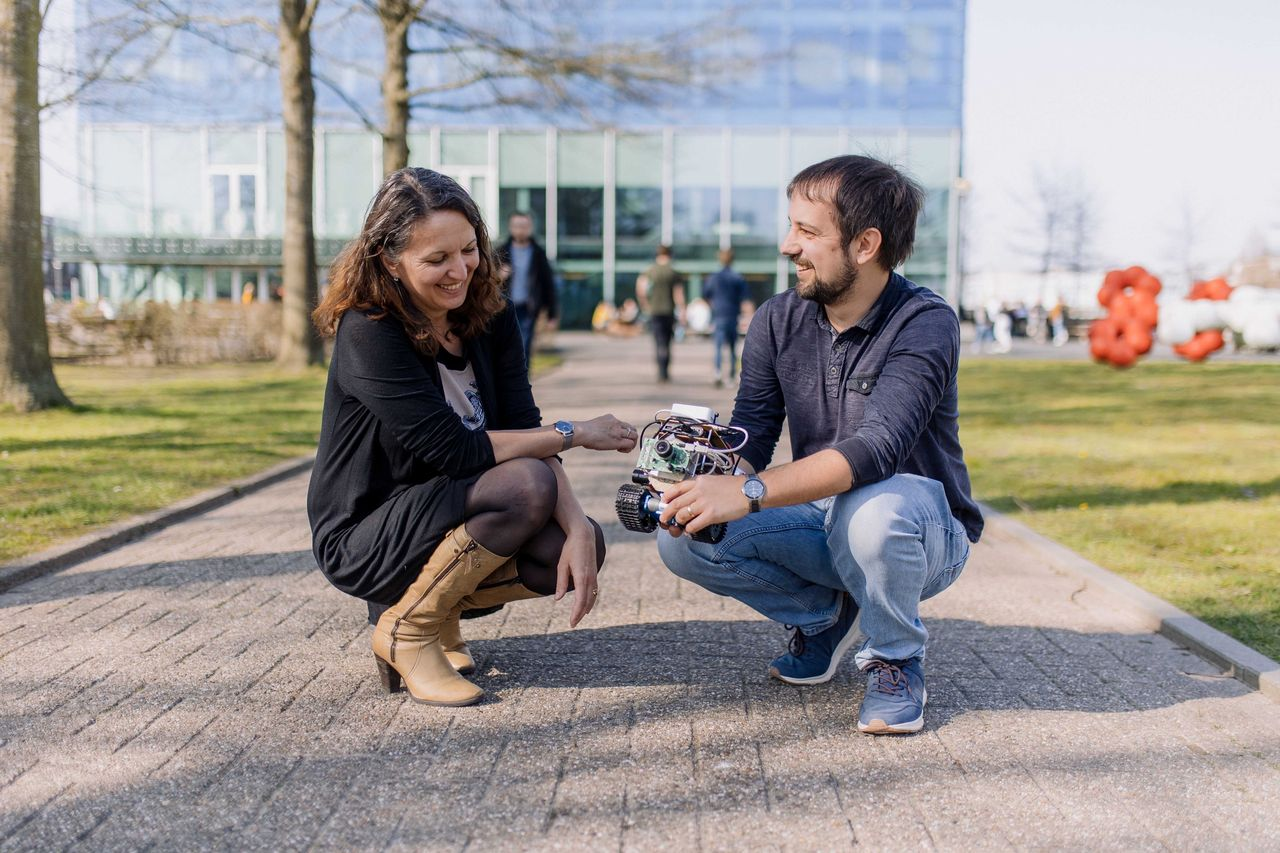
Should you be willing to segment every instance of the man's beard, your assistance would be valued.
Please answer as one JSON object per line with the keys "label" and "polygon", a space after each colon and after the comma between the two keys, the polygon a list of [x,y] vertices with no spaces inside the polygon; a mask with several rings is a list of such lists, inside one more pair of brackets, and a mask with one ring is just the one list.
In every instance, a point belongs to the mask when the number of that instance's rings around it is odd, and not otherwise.
{"label": "man's beard", "polygon": [[827,306],[839,301],[852,291],[855,286],[857,278],[857,268],[846,259],[844,266],[835,279],[825,280],[817,276],[815,268],[813,280],[808,283],[798,282],[796,289],[799,297]]}

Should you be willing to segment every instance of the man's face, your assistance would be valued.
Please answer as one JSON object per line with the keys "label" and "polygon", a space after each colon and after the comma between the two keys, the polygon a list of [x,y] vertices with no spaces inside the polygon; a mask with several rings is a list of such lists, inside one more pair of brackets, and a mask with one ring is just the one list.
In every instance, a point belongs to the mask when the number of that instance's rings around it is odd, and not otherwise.
{"label": "man's face", "polygon": [[533,231],[533,224],[530,218],[523,216],[512,216],[509,220],[508,227],[511,238],[518,243],[522,243],[526,242],[531,238]]}
{"label": "man's face", "polygon": [[825,305],[836,303],[852,290],[857,277],[857,270],[849,260],[847,248],[843,243],[834,205],[830,202],[809,200],[803,193],[796,191],[789,201],[790,228],[780,246],[780,251],[795,264],[797,272],[797,293],[803,298]]}

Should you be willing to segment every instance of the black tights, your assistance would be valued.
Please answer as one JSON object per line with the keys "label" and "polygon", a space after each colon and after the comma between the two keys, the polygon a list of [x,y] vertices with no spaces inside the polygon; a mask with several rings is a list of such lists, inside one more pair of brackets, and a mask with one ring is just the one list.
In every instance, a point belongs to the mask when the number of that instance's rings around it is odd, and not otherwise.
{"label": "black tights", "polygon": [[[520,582],[529,589],[543,595],[554,594],[557,577],[557,567],[566,538],[565,534],[553,517],[558,495],[558,485],[554,473],[546,463],[538,459],[518,458],[501,463],[486,472],[468,489],[464,507],[466,531],[483,547],[498,555],[514,554]],[[595,531],[597,568],[602,566],[605,555],[605,543],[600,525],[591,519]],[[370,620],[374,624],[386,607],[369,602]]]}
{"label": "black tights", "polygon": [[[486,472],[468,490],[465,506],[466,531],[487,549],[496,554],[516,554],[517,570],[522,583],[531,590],[546,595],[555,592],[557,566],[566,536],[553,516],[558,496],[558,485],[554,473],[547,464],[538,459],[520,458],[503,462]],[[605,548],[601,527],[592,519],[596,537],[597,568],[603,564]]]}

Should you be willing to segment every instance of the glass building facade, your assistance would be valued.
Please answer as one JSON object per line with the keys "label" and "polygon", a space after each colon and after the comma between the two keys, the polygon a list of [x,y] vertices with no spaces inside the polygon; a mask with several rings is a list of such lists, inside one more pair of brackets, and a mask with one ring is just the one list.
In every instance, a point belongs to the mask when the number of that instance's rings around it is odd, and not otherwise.
{"label": "glass building facade", "polygon": [[[674,246],[676,267],[689,274],[695,295],[721,248],[732,247],[757,301],[789,285],[789,269],[776,250],[786,226],[785,185],[800,168],[839,153],[865,153],[893,162],[919,179],[928,192],[913,255],[903,271],[918,282],[954,296],[957,200],[953,189],[960,169],[963,0],[790,0],[767,10],[754,5],[742,24],[751,50],[765,57],[727,91],[697,90],[653,108],[613,107],[605,130],[483,111],[454,115],[418,113],[410,140],[410,163],[444,171],[459,180],[478,201],[497,241],[511,212],[528,212],[564,283],[567,326],[584,326],[596,301],[618,302],[634,294],[636,276],[650,263],[659,242]],[[79,129],[80,220],[60,226],[53,254],[80,278],[63,293],[115,301],[239,299],[247,289],[258,299],[271,299],[278,288],[283,209],[283,135],[275,122],[232,122],[211,105],[204,121],[163,121],[141,100],[128,122],[87,111]],[[322,268],[357,230],[383,173],[378,134],[339,125],[320,125],[316,138],[315,222]],[[583,25],[639,33],[673,24],[672,16],[703,14],[725,3],[629,4],[608,2]]]}

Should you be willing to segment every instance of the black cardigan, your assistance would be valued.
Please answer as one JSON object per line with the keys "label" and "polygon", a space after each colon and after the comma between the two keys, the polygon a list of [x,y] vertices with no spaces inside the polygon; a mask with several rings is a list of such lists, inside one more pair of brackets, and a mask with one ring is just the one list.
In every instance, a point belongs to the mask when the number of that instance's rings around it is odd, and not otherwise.
{"label": "black cardigan", "polygon": [[[363,598],[386,598],[402,582],[409,567],[421,564],[439,541],[426,530],[440,527],[423,518],[442,511],[458,512],[459,481],[468,481],[495,464],[491,441],[485,431],[468,431],[443,395],[435,359],[416,350],[400,322],[389,316],[374,321],[367,312],[350,310],[340,320],[328,376],[317,456],[306,501],[313,534],[313,552],[320,567],[337,588]],[[490,430],[521,429],[541,426],[541,416],[532,396],[514,311],[509,303],[482,335],[464,343],[465,354],[472,366]],[[349,535],[369,517],[378,529]]]}

